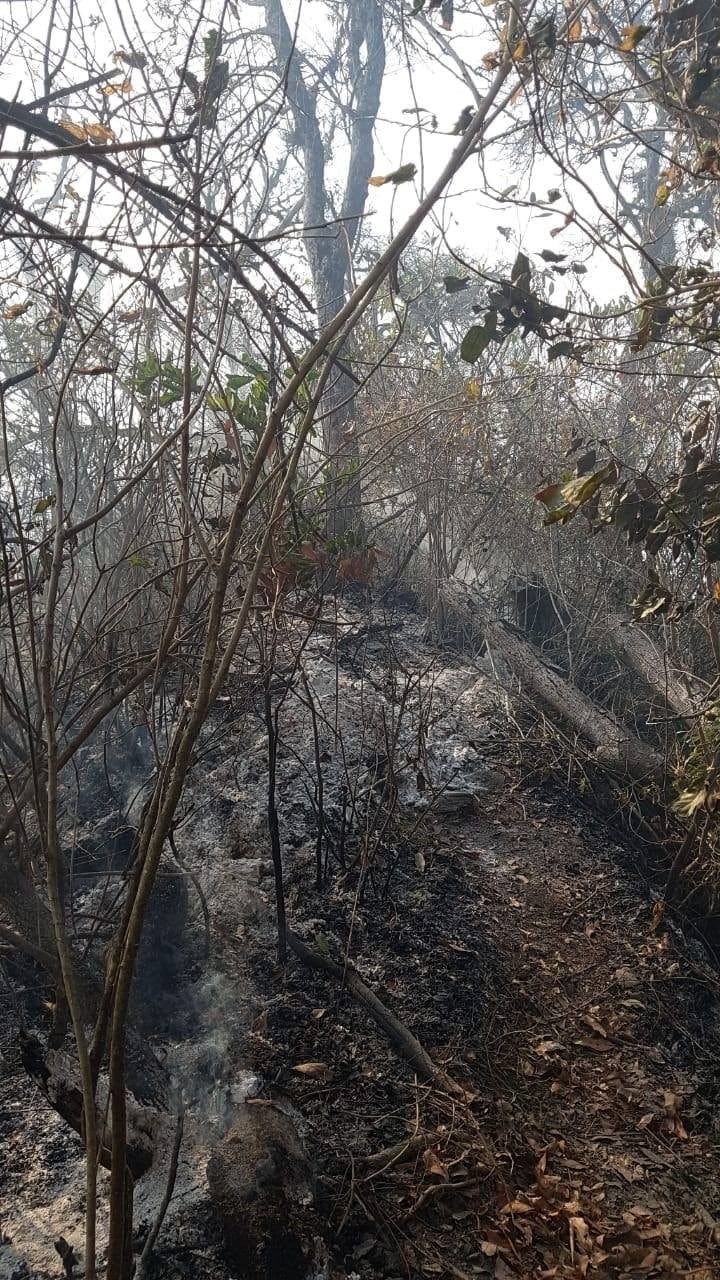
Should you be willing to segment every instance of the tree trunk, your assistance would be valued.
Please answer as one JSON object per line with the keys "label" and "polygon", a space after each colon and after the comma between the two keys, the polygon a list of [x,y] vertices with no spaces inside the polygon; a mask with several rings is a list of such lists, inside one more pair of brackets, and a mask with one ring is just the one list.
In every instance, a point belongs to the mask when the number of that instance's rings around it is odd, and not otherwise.
{"label": "tree trunk", "polygon": [[[379,0],[354,0],[348,9],[325,73],[319,75],[314,85],[303,76],[303,58],[294,41],[281,0],[264,0],[267,28],[285,83],[297,141],[303,155],[305,246],[312,278],[319,329],[326,327],[341,310],[349,291],[353,250],[357,242],[373,167],[373,132],[379,107],[385,60],[383,10]],[[358,385],[347,365],[348,350],[336,350],[338,360],[320,407],[327,464],[326,487],[327,536],[335,539],[362,530],[359,446],[353,427],[353,403]],[[326,73],[353,87],[353,96],[341,124],[348,126],[350,147],[339,219],[333,209],[330,191],[331,152],[321,129],[318,99]]]}
{"label": "tree trunk", "polygon": [[609,613],[604,620],[607,636],[616,654],[622,662],[640,677],[661,699],[670,712],[681,720],[689,720],[696,714],[697,708],[692,697],[669,666],[666,656],[655,644],[649,635],[636,625],[628,624],[617,614]]}
{"label": "tree trunk", "polygon": [[527,692],[539,699],[574,729],[576,733],[594,747],[597,760],[608,771],[636,781],[662,783],[666,772],[663,759],[653,748],[635,737],[610,713],[596,706],[588,697],[545,664],[531,645],[513,633],[504,622],[494,618],[481,598],[456,582],[449,582],[440,591],[445,611],[455,615],[469,631],[482,630],[490,650],[500,654],[509,670]]}

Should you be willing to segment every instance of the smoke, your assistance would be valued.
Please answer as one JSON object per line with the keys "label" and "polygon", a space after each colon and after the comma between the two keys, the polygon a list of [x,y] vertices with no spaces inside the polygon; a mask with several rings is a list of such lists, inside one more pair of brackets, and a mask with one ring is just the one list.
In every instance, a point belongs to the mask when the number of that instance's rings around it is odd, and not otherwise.
{"label": "smoke", "polygon": [[193,1113],[211,1129],[215,1138],[222,1136],[231,1123],[234,1111],[249,1097],[256,1096],[261,1086],[261,1080],[253,1073],[236,1068],[240,1039],[245,1029],[242,1019],[236,986],[224,975],[218,972],[210,974],[186,993],[186,998],[192,1001],[193,1033],[170,1044],[166,1049],[165,1064],[170,1076],[175,1104]]}

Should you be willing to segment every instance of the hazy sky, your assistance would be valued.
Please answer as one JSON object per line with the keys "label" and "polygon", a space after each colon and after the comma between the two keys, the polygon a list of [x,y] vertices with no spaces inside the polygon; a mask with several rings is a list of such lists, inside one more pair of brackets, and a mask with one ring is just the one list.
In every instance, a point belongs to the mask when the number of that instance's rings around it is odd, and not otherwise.
{"label": "hazy sky", "polygon": [[[419,167],[415,183],[370,190],[365,221],[370,232],[384,239],[401,224],[416,204],[422,179],[426,187],[444,165],[456,141],[450,132],[462,109],[473,101],[452,60],[438,50],[436,56],[408,58],[400,42],[389,50],[376,136],[376,172],[387,172],[411,160]],[[535,161],[532,174],[518,172],[519,156],[507,149],[493,150],[492,159],[484,174],[476,157],[469,160],[425,227],[426,235],[446,235],[450,244],[475,262],[512,260],[518,247],[532,253],[549,246],[574,258],[588,259],[588,245],[574,226],[550,240],[549,230],[561,224],[569,203],[564,194],[549,215],[509,200],[500,203],[487,192],[488,184],[500,191],[517,182],[514,194],[527,200],[532,186],[541,201],[551,187],[563,187],[560,174],[548,160]],[[75,6],[76,28],[83,36],[70,52],[58,82],[65,83],[88,74],[81,45],[83,39],[100,69],[111,65],[114,48],[131,47],[139,24],[151,44],[156,37],[167,47],[168,19],[163,17],[162,5],[135,0],[84,0]],[[28,64],[39,66],[51,7],[47,0],[14,0],[1,6],[4,91],[26,102],[42,90],[41,82],[30,80]],[[497,47],[496,38],[486,25],[488,10],[479,6],[477,15],[458,13],[452,32],[441,34],[461,58],[474,65]],[[327,30],[327,18],[318,0],[285,0],[291,26],[299,12],[299,45],[317,51]],[[593,290],[608,297],[623,287],[622,277],[604,262],[591,263],[586,281],[593,280]],[[232,37],[239,21],[254,29],[264,17],[257,5],[239,4],[226,13],[226,28]],[[418,129],[408,111],[417,104],[437,117],[437,130]],[[47,162],[38,179],[38,204],[42,203],[49,177],[58,172],[58,162]],[[188,9],[178,37],[176,59],[181,62],[186,44],[185,30],[191,30],[194,10]],[[212,0],[200,33],[210,28],[219,11],[219,0]],[[576,207],[592,216],[591,202],[580,192],[571,193]],[[556,300],[561,300],[568,285],[566,277],[556,280]],[[233,59],[243,60],[241,44],[228,50],[232,72]],[[63,107],[54,110],[55,118],[74,114]],[[61,17],[67,0],[59,0],[56,12]],[[338,164],[342,164],[343,148],[337,147]],[[417,19],[405,17],[408,30]],[[130,72],[141,83],[138,72]]]}

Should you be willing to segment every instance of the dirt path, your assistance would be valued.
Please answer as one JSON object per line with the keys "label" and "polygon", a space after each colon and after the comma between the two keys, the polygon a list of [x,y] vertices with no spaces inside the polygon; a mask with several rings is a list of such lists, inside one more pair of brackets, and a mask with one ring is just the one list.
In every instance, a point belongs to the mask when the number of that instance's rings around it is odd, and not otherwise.
{"label": "dirt path", "polygon": [[[430,824],[421,837],[426,873],[397,875],[389,906],[369,901],[356,909],[352,953],[364,976],[474,1097],[465,1109],[412,1082],[364,1015],[321,978],[295,969],[283,994],[269,1001],[255,1045],[256,1063],[292,1093],[308,1123],[308,1141],[321,1167],[324,1208],[337,1234],[339,1273],[368,1277],[408,1275],[523,1277],[689,1277],[704,1280],[720,1275],[720,1126],[717,1120],[720,981],[697,944],[690,944],[662,918],[638,879],[622,868],[629,855],[599,823],[558,793],[522,796],[504,791],[485,802],[484,813],[455,826]],[[319,942],[345,917],[349,904],[340,890],[326,904]],[[283,1071],[280,1061],[316,1065],[304,1071]],[[377,1160],[377,1153],[400,1142],[400,1148]]]}

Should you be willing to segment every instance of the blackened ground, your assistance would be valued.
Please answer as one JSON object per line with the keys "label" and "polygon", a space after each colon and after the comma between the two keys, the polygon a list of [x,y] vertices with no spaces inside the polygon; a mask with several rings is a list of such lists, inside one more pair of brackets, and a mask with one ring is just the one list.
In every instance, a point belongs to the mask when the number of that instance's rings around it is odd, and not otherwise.
{"label": "blackened ground", "polygon": [[[570,797],[551,785],[528,792],[508,769],[505,786],[470,821],[431,823],[412,837],[426,864],[422,873],[405,850],[383,898],[370,893],[358,904],[353,876],[313,896],[309,867],[294,866],[289,893],[292,919],[307,941],[353,963],[372,988],[472,1096],[466,1107],[428,1089],[392,1051],[368,1015],[331,981],[292,962],[284,979],[261,953],[254,959],[267,1001],[246,1049],[255,1067],[291,1098],[306,1120],[308,1145],[319,1170],[321,1208],[334,1234],[338,1275],[381,1276],[610,1277],[688,1275],[705,1280],[720,1274],[720,1074],[720,980],[702,947],[662,916],[633,864],[633,851]],[[363,1159],[406,1139],[409,1155],[383,1170]]]}
{"label": "blackened ground", "polygon": [[[317,1171],[318,1206],[332,1251],[333,1280],[487,1276],[499,1280],[625,1280],[682,1275],[708,1280],[720,1274],[720,1079],[720,978],[701,945],[666,917],[641,873],[642,855],[556,785],[535,786],[496,757],[497,785],[462,819],[405,817],[392,827],[392,845],[373,867],[360,897],[356,870],[334,874],[320,895],[314,891],[311,845],[287,853],[288,910],[292,924],[308,942],[341,960],[346,952],[365,980],[467,1092],[465,1103],[418,1082],[366,1013],[334,982],[291,959],[285,972],[277,969],[271,937],[250,923],[224,936],[223,1024],[209,1047],[208,1077],[250,1066],[263,1076],[267,1094],[288,1096],[299,1114],[306,1146]],[[77,1141],[45,1107],[19,1068],[11,1034],[12,1002],[2,987],[0,1014],[0,1203],[26,1205],[25,1222],[42,1235],[50,1203],[77,1215]],[[205,1198],[189,1199],[159,1243],[152,1276],[220,1280],[233,1275],[233,1260],[221,1252],[218,1225]],[[247,998],[247,986],[255,991],[254,1021],[243,1039],[224,1037],[226,1014]],[[32,1275],[12,1240],[2,1250],[3,1274],[25,1280]],[[400,1142],[406,1147],[372,1164],[366,1159]],[[263,877],[261,891],[271,898],[271,878]],[[348,843],[347,863],[360,851]]]}

